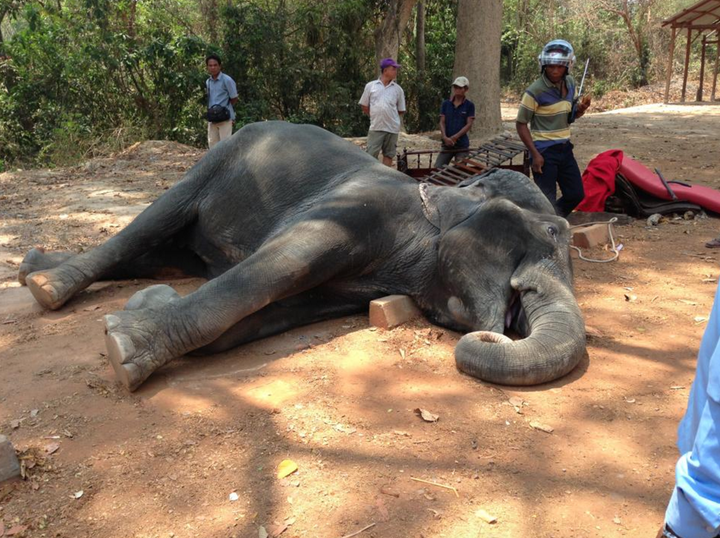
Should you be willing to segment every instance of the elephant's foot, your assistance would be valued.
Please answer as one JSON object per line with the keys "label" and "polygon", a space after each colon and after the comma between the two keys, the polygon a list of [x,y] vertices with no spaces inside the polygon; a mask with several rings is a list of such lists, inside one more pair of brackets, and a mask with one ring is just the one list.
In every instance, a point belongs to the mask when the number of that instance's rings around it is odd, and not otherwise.
{"label": "elephant's foot", "polygon": [[181,298],[179,294],[171,287],[163,284],[159,284],[148,287],[134,294],[128,301],[124,307],[124,310],[140,310],[146,308],[158,308],[170,302]]}
{"label": "elephant's foot", "polygon": [[36,271],[28,275],[25,279],[27,286],[36,300],[47,309],[54,310],[58,309],[70,299],[79,291],[87,287],[87,278],[78,270],[68,264],[64,264],[52,269]]}
{"label": "elephant's foot", "polygon": [[70,252],[56,252],[46,253],[42,247],[37,247],[32,249],[27,253],[19,267],[18,276],[18,280],[21,285],[26,285],[27,276],[36,271],[45,270],[55,268],[75,255]]}
{"label": "elephant's foot", "polygon": [[157,314],[157,310],[142,310],[124,311],[104,316],[105,332],[105,340],[109,358],[118,379],[130,391],[136,390],[152,373],[175,357],[159,332],[153,317]]}

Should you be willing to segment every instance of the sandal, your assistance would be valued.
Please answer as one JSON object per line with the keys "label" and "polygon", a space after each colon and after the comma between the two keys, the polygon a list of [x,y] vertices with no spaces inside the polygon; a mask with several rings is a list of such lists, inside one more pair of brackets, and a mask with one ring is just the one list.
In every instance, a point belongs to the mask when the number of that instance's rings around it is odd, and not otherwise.
{"label": "sandal", "polygon": [[705,247],[710,248],[720,248],[720,237],[718,237],[706,243],[705,242]]}

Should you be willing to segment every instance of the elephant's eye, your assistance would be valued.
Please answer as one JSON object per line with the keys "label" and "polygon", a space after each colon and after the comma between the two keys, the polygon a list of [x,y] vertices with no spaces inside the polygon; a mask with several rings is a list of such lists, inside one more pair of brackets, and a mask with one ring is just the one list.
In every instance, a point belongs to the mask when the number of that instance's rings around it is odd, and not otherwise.
{"label": "elephant's eye", "polygon": [[551,225],[547,227],[547,231],[550,236],[554,239],[556,240],[557,238],[558,233],[559,233],[557,228],[553,225]]}

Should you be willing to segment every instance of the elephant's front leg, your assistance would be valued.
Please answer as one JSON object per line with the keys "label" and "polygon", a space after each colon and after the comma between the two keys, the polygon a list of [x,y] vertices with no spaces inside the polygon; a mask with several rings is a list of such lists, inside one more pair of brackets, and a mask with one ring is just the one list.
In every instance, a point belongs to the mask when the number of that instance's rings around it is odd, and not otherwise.
{"label": "elephant's front leg", "polygon": [[168,302],[160,307],[118,312],[105,317],[106,339],[109,358],[119,378],[129,390],[134,390],[154,371],[174,358],[210,344],[243,319],[276,301],[317,287],[348,267],[350,243],[345,236],[342,228],[316,221],[294,227],[283,235],[272,240],[236,267],[204,285],[186,297]]}

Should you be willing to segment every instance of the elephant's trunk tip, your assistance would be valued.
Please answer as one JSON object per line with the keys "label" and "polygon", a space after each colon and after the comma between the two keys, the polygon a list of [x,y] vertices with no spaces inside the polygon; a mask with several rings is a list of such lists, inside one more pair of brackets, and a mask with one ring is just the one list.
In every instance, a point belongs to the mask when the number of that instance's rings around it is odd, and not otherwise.
{"label": "elephant's trunk tip", "polygon": [[465,336],[483,342],[495,344],[504,344],[511,343],[512,339],[501,333],[494,332],[488,331],[477,331],[470,333]]}

